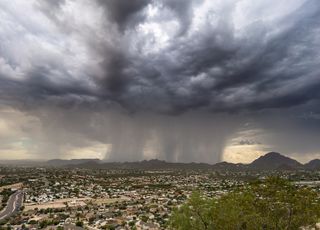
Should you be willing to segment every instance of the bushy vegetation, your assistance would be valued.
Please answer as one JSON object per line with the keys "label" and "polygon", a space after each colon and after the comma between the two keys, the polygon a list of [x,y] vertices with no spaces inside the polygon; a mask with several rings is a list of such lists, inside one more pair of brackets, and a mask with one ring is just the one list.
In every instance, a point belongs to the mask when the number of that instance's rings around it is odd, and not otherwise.
{"label": "bushy vegetation", "polygon": [[187,202],[179,208],[175,209],[170,220],[170,225],[171,229],[178,229],[182,230],[186,229],[200,230],[205,229],[220,230],[255,230],[259,229],[272,230],[291,230],[298,229],[303,226],[313,227],[320,219],[320,207],[319,194],[308,188],[298,188],[289,182],[279,178],[268,178],[267,180],[253,183],[246,187],[238,191],[231,192],[219,198],[207,198],[198,192],[194,192]]}
{"label": "bushy vegetation", "polygon": [[5,208],[10,197],[13,193],[14,192],[10,189],[5,189],[1,191],[0,194],[2,197],[0,209],[1,210]]}

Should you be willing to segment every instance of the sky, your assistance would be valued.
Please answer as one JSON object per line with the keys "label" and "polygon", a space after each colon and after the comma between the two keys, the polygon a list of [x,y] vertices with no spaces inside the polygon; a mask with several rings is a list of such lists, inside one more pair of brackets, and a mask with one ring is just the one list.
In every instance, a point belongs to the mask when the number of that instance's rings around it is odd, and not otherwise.
{"label": "sky", "polygon": [[98,158],[109,161],[135,161],[154,158],[174,162],[201,162],[212,163],[223,161],[247,163],[270,151],[276,151],[303,162],[320,157],[320,22],[320,1],[316,0],[187,0],[15,0],[0,0],[0,159]]}

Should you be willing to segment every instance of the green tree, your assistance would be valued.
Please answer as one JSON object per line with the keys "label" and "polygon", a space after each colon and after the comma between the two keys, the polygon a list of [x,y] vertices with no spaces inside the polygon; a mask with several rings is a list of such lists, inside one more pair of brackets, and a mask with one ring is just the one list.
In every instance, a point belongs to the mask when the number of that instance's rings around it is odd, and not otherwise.
{"label": "green tree", "polygon": [[77,221],[76,224],[76,226],[81,227],[83,227],[83,222],[81,221]]}
{"label": "green tree", "polygon": [[254,183],[238,191],[228,193],[220,198],[208,198],[203,196],[198,192],[194,192],[185,204],[173,211],[169,224],[172,229],[194,229],[196,230],[209,229],[252,230],[258,229],[291,230],[298,229],[303,226],[312,226],[320,219],[320,202],[317,193],[308,188],[297,188],[287,181],[279,178],[268,178],[266,181]]}

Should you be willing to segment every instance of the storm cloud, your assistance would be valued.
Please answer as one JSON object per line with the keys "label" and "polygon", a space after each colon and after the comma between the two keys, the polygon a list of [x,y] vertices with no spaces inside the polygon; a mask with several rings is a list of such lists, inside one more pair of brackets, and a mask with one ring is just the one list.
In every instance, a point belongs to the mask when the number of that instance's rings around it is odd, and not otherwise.
{"label": "storm cloud", "polygon": [[[139,160],[150,157],[165,159],[171,161],[198,161],[215,162],[220,160],[227,143],[244,129],[265,131],[264,139],[250,137],[250,143],[264,143],[274,150],[280,150],[289,155],[319,154],[320,146],[315,139],[320,130],[319,121],[320,77],[319,65],[320,29],[320,3],[316,0],[270,1],[216,1],[194,0],[187,1],[171,0],[152,1],[142,0],[79,1],[65,0],[54,1],[46,0],[34,0],[30,1],[15,0],[0,3],[0,103],[2,111],[10,111],[36,120],[37,134],[19,133],[33,143],[30,151],[35,156],[48,157],[63,157],[69,149],[77,149],[95,145],[104,145],[102,156],[109,160]],[[302,144],[296,147],[298,137],[297,132],[303,132]],[[249,139],[245,135],[242,140]]]}

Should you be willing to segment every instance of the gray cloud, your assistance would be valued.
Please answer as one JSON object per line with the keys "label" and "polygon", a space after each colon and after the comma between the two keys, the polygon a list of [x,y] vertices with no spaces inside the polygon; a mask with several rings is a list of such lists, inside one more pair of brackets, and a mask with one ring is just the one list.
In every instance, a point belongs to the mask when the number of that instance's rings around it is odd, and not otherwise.
{"label": "gray cloud", "polygon": [[235,144],[240,145],[261,145],[261,143],[253,140],[249,140],[245,139],[246,140],[242,140]]}
{"label": "gray cloud", "polygon": [[[58,117],[52,129],[42,131],[55,141],[53,145],[62,146],[72,142],[71,138],[53,138],[57,133],[68,128],[68,134],[79,134],[75,146],[90,140],[113,145],[109,158],[115,160],[142,159],[144,150],[150,145],[158,151],[156,156],[171,160],[196,160],[215,161],[219,160],[227,139],[240,125],[254,117],[257,125],[276,133],[276,128],[259,115],[275,110],[279,116],[285,116],[295,108],[294,113],[313,111],[316,115],[319,102],[319,72],[318,67],[320,60],[317,49],[320,44],[319,34],[320,4],[315,0],[306,1],[296,0],[290,5],[281,1],[272,3],[247,1],[154,1],[137,0],[131,1],[70,1],[66,0],[58,1],[39,0],[27,5],[14,1],[10,3],[1,3],[3,27],[0,31],[0,104],[15,108],[39,118],[44,125],[50,123],[54,117]],[[285,131],[279,140],[288,143],[292,135]],[[309,129],[309,120],[300,126],[307,133]],[[270,139],[270,145],[283,146],[276,140]],[[29,19],[23,20],[21,14],[32,15]],[[54,151],[59,152],[56,148],[49,146]],[[318,119],[313,119],[313,123],[318,123]],[[283,148],[285,152],[294,150]],[[291,130],[286,125],[285,130]]]}
{"label": "gray cloud", "polygon": [[[318,72],[316,67],[319,61],[317,52],[314,48],[319,42],[317,34],[319,27],[317,23],[319,16],[319,4],[315,1],[308,1],[299,8],[277,22],[282,31],[274,31],[272,23],[255,22],[249,25],[242,31],[248,33],[238,38],[230,15],[225,17],[224,10],[235,11],[230,7],[224,7],[221,12],[211,13],[217,18],[215,23],[205,20],[197,33],[190,32],[189,36],[174,37],[161,52],[143,53],[139,44],[130,51],[131,46],[138,38],[145,42],[149,37],[140,37],[134,24],[124,29],[128,35],[114,34],[109,36],[118,36],[118,42],[102,42],[99,37],[91,36],[85,37],[85,44],[91,49],[96,40],[94,54],[102,60],[96,64],[102,70],[101,76],[97,77],[92,73],[87,73],[87,78],[91,78],[98,89],[94,92],[89,91],[80,79],[72,81],[73,76],[69,69],[59,60],[57,56],[50,60],[38,60],[25,75],[27,80],[19,82],[24,86],[32,85],[35,93],[63,95],[64,94],[92,94],[103,101],[109,99],[135,110],[145,109],[158,111],[160,106],[152,101],[157,99],[166,105],[160,112],[181,112],[198,107],[216,111],[229,111],[245,109],[254,109],[288,107],[304,103],[319,97],[318,92]],[[101,4],[112,16],[111,22],[121,25],[131,21],[130,17],[135,14],[147,14],[143,11],[149,3],[145,1],[133,1],[129,4],[119,1],[115,3],[108,1],[99,1],[97,7]],[[181,3],[177,1],[164,1],[161,7],[166,7],[175,12],[177,21],[184,21],[181,17],[192,21],[191,4]],[[47,78],[55,74],[62,77],[65,82],[57,87]],[[61,8],[65,1],[55,2],[43,1],[43,4],[56,10]],[[148,19],[144,18],[139,24],[148,23]],[[160,19],[156,18],[155,24]],[[139,100],[146,96],[145,100]]]}
{"label": "gray cloud", "polygon": [[140,12],[148,5],[149,1],[147,0],[134,0],[129,2],[125,1],[121,1],[113,0],[110,1],[98,0],[99,4],[103,7],[104,7],[107,18],[114,22],[118,25],[120,30],[124,30],[127,29],[127,26],[134,26],[138,23],[144,20],[144,15]]}

